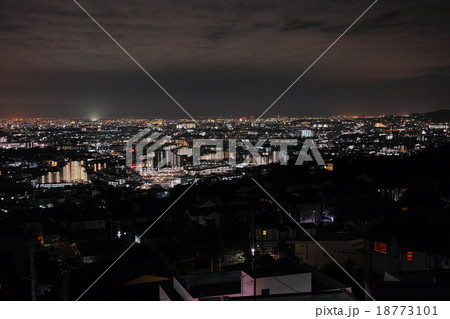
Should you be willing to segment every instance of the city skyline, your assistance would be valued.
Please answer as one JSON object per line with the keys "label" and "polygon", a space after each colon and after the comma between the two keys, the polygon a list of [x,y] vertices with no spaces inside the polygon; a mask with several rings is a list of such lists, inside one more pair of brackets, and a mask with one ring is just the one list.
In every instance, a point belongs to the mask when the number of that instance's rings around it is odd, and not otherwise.
{"label": "city skyline", "polygon": [[[15,116],[5,118],[0,118],[1,121],[24,121],[31,120],[70,121],[78,120],[81,121],[90,121],[94,122],[101,121],[106,121],[123,120],[127,119],[132,120],[160,120],[171,121],[194,122],[186,116],[174,117],[167,116],[165,117],[156,117],[119,116],[104,117],[90,116],[57,117],[22,116],[24,117]],[[379,118],[395,116],[410,116],[416,114],[431,114],[450,111],[447,109],[437,109],[426,112],[406,112],[402,113],[368,114],[364,115],[358,114],[333,114],[325,116],[290,115],[282,114],[278,114],[273,116],[263,117],[259,121],[281,119],[290,119],[294,120],[307,119],[322,119],[345,118]],[[243,114],[232,117],[222,116],[223,115],[207,116],[199,116],[194,119],[199,122],[214,120],[220,121],[225,120],[231,121],[238,120],[254,121],[257,117],[254,115]]]}

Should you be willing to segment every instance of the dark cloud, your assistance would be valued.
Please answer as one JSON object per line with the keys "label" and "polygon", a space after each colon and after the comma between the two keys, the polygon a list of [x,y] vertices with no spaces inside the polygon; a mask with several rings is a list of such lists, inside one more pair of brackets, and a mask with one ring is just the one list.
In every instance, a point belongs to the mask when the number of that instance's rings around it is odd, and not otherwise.
{"label": "dark cloud", "polygon": [[446,66],[442,66],[436,67],[431,69],[432,73],[436,73],[446,75],[450,75],[450,65],[444,65]]}
{"label": "dark cloud", "polygon": [[[190,1],[98,0],[79,0],[82,5],[146,68],[153,74],[183,103],[185,99],[196,115],[220,114],[224,108],[230,116],[248,112],[256,115],[268,105],[370,5],[370,1],[344,0],[308,0],[302,1],[274,0],[246,1],[236,0],[220,1],[194,0]],[[96,105],[106,116],[125,115],[126,111],[131,116],[184,115],[71,0],[63,1],[3,0],[0,4],[0,38],[3,48],[0,53],[0,117],[14,114],[83,115]],[[449,97],[447,91],[439,89],[439,83],[447,83],[449,59],[448,39],[450,6],[448,0],[420,1],[391,0],[378,2],[323,58],[274,109],[272,113],[296,114],[298,104],[304,105],[305,113],[318,110],[323,113],[337,112],[346,105],[357,105],[361,113],[377,113],[381,105],[395,104],[405,113],[410,105],[419,108],[445,107]],[[426,93],[420,90],[424,87],[429,88],[431,103],[426,103]],[[410,94],[396,94],[391,85],[396,85],[402,93],[410,89]],[[348,95],[331,94],[338,87]],[[380,90],[377,97],[368,91],[373,88]],[[374,99],[363,104],[365,95]]]}
{"label": "dark cloud", "polygon": [[18,31],[22,29],[22,27],[18,25],[0,25],[0,32],[14,32]]}
{"label": "dark cloud", "polygon": [[320,24],[316,22],[308,21],[303,20],[295,18],[296,19],[289,19],[283,27],[282,29],[283,31],[287,31],[303,29],[320,26]]}

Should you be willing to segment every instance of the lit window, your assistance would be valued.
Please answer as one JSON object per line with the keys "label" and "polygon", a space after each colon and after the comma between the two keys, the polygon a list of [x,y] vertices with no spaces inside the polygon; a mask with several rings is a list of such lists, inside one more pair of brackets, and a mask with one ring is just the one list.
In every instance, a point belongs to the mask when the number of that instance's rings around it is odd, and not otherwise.
{"label": "lit window", "polygon": [[262,234],[264,235],[262,236],[266,236],[267,234],[267,230],[263,230]]}
{"label": "lit window", "polygon": [[413,253],[412,251],[408,251],[406,254],[406,260],[409,262],[413,261]]}
{"label": "lit window", "polygon": [[374,251],[377,252],[385,254],[387,253],[387,244],[385,242],[375,241],[374,244]]}

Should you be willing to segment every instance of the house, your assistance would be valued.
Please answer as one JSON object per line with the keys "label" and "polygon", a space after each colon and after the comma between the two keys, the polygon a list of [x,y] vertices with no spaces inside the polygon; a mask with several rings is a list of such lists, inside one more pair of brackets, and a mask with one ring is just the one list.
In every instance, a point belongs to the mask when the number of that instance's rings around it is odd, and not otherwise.
{"label": "house", "polygon": [[299,219],[301,224],[306,223],[313,223],[318,224],[320,221],[322,217],[322,206],[320,202],[316,202],[312,203],[299,205]]}
{"label": "house", "polygon": [[219,226],[221,217],[219,213],[214,208],[208,207],[204,207],[206,208],[191,210],[186,210],[186,214],[190,220],[199,224],[203,226],[209,226],[213,224],[214,225]]}
{"label": "house", "polygon": [[84,264],[88,264],[100,261],[102,260],[114,258],[120,255],[126,248],[125,243],[117,238],[112,240],[97,240],[93,241],[81,242],[76,244],[77,254],[81,257]]}
{"label": "house", "polygon": [[371,293],[376,300],[417,300],[422,301],[426,300],[439,301],[448,301],[450,298],[450,270],[445,270],[407,271],[409,272],[379,274],[372,277],[370,288]]}
{"label": "house", "polygon": [[160,285],[160,301],[182,300],[190,301],[258,299],[272,298],[279,300],[357,300],[351,293],[351,288],[306,265],[289,266],[277,267],[270,269],[252,271],[247,269],[233,270],[221,272],[207,273],[174,277],[171,282],[166,282]]}
{"label": "house", "polygon": [[70,225],[71,232],[72,231],[77,231],[96,230],[105,230],[106,228],[106,220],[102,219],[97,219],[95,220],[73,221]]}
{"label": "house", "polygon": [[[283,224],[278,225],[274,226],[273,225],[267,226],[255,225],[255,241],[257,249],[260,254],[266,254],[270,255],[276,259],[279,257],[280,250],[282,243],[295,238],[296,232],[290,226]],[[252,235],[250,232],[250,239]]]}
{"label": "house", "polygon": [[[351,265],[355,271],[363,265],[364,259],[364,242],[361,237],[354,233],[344,232],[335,233],[315,235],[315,238],[326,251],[330,253],[337,262],[341,265]],[[309,238],[305,238],[300,240],[287,241],[290,248],[290,253],[294,256],[298,258],[300,262],[305,263],[320,270],[333,262],[323,251],[318,245]]]}
{"label": "house", "polygon": [[441,269],[450,269],[450,260],[447,255],[435,253],[429,248],[411,238],[405,238],[390,236],[376,236],[371,240],[365,240],[365,254],[369,256],[369,262],[366,264],[370,272],[380,273],[389,272],[394,272],[399,273],[403,272],[432,270]]}

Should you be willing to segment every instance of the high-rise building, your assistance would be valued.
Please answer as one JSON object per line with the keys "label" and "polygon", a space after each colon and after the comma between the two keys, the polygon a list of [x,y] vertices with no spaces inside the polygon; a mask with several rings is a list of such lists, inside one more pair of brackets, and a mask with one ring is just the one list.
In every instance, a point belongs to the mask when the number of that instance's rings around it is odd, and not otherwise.
{"label": "high-rise building", "polygon": [[41,183],[49,184],[67,182],[84,182],[88,181],[87,173],[83,165],[83,161],[71,161],[66,164],[61,171],[49,172],[45,175],[41,177]]}

